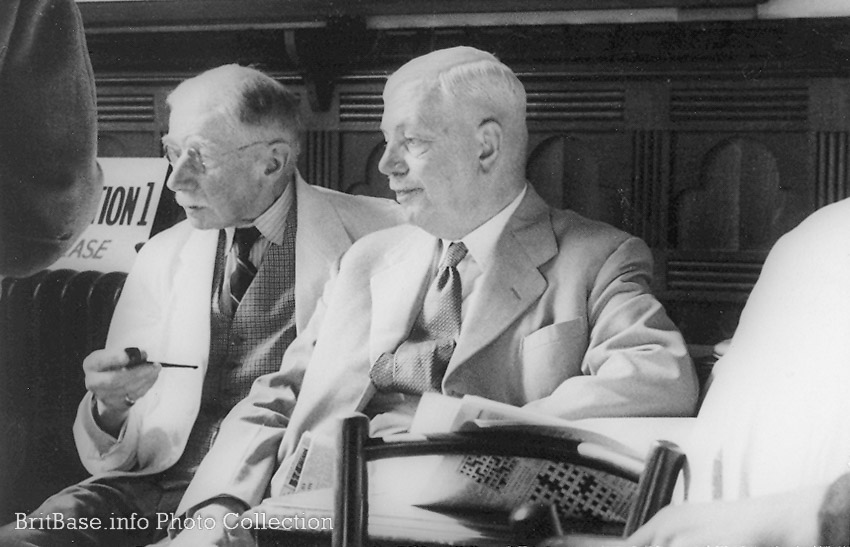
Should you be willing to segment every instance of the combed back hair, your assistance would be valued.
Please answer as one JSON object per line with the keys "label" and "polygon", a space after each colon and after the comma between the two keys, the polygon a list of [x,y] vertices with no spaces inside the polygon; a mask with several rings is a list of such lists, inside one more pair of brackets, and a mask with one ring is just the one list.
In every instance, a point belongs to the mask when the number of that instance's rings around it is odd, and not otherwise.
{"label": "combed back hair", "polygon": [[294,152],[298,154],[302,127],[298,96],[276,80],[255,68],[229,64],[209,70],[180,84],[167,98],[168,106],[174,108],[179,102],[205,100],[210,113],[222,114],[225,120],[230,122],[234,131],[244,131],[243,126],[247,126],[252,130],[259,129],[270,138],[282,134],[287,135]]}
{"label": "combed back hair", "polygon": [[525,89],[512,70],[502,63],[495,60],[483,60],[454,66],[439,74],[438,79],[442,92],[450,97],[471,100],[479,103],[486,104],[517,117],[520,121],[524,122],[526,115],[526,94]]}
{"label": "combed back hair", "polygon": [[528,138],[526,119],[526,91],[514,72],[490,53],[467,46],[458,46],[432,52],[409,61],[389,77],[385,90],[385,97],[407,83],[415,82],[447,104],[455,103],[458,109],[467,109],[473,105],[486,116],[494,118],[509,131],[514,148],[524,156]]}
{"label": "combed back hair", "polygon": [[525,150],[528,138],[526,120],[527,98],[525,88],[511,69],[494,58],[456,65],[439,74],[438,79],[440,89],[444,95],[460,102],[471,101],[480,105],[488,105],[494,112],[498,120],[504,124],[509,124],[514,133],[513,137],[519,139],[518,148]]}

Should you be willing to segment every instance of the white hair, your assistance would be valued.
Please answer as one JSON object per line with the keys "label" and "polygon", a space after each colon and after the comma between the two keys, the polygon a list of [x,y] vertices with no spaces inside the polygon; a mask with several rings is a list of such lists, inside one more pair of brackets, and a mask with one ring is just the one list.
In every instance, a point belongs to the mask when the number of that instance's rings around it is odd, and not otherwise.
{"label": "white hair", "polygon": [[220,114],[233,131],[242,132],[265,132],[271,135],[283,133],[291,137],[291,145],[297,154],[302,124],[299,108],[299,97],[278,81],[257,69],[236,64],[229,64],[208,70],[183,82],[167,96],[167,104],[173,109],[180,103],[204,100],[210,114]]}
{"label": "white hair", "polygon": [[474,107],[486,117],[498,122],[510,132],[514,147],[522,152],[523,159],[528,139],[526,120],[526,91],[514,72],[492,54],[470,47],[461,46],[435,51],[409,61],[389,77],[384,93],[386,97],[402,85],[415,82],[447,104],[453,104],[461,111]]}

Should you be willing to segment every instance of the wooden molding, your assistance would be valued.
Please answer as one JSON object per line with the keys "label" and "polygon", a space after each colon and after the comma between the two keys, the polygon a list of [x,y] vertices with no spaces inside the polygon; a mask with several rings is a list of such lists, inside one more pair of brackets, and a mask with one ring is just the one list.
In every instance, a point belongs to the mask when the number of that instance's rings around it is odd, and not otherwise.
{"label": "wooden molding", "polygon": [[191,74],[226,63],[254,64],[277,75],[313,78],[319,103],[327,103],[328,88],[341,78],[381,78],[411,58],[436,49],[463,44],[493,52],[528,82],[545,86],[546,79],[613,80],[619,81],[662,77],[694,81],[703,78],[756,81],[774,78],[849,75],[850,18],[796,20],[584,25],[506,26],[377,30],[363,27],[363,21],[353,17],[333,17],[323,21],[321,28],[290,28],[212,29],[199,23],[190,33],[182,30],[154,31],[145,26],[144,20],[131,29],[101,32],[89,25],[87,39],[94,69],[97,75],[124,73]]}
{"label": "wooden molding", "polygon": [[192,29],[203,30],[218,28],[298,28],[322,26],[327,18],[335,16],[352,16],[361,17],[448,14],[520,13],[527,12],[561,12],[599,10],[633,10],[666,8],[681,9],[721,9],[753,7],[767,0],[464,0],[423,0],[415,2],[404,0],[363,0],[344,2],[329,0],[132,0],[108,1],[84,0],[79,3],[85,26],[91,31]]}
{"label": "wooden molding", "polygon": [[748,295],[757,280],[766,256],[765,252],[747,252],[727,253],[706,251],[702,253],[671,252],[667,259],[666,266],[667,290],[674,291],[743,293]]}

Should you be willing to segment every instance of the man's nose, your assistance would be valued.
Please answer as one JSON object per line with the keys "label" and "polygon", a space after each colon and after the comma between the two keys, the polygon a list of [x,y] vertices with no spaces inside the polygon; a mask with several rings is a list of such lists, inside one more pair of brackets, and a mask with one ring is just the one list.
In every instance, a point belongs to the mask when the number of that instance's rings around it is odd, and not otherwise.
{"label": "man's nose", "polygon": [[167,187],[171,190],[175,192],[182,190],[186,190],[190,188],[194,185],[194,176],[190,169],[189,169],[186,161],[183,160],[186,158],[182,158],[172,165],[172,170],[166,182]]}
{"label": "man's nose", "polygon": [[378,165],[379,171],[383,174],[388,176],[393,175],[400,175],[406,173],[407,167],[400,152],[399,146],[391,143],[387,143]]}

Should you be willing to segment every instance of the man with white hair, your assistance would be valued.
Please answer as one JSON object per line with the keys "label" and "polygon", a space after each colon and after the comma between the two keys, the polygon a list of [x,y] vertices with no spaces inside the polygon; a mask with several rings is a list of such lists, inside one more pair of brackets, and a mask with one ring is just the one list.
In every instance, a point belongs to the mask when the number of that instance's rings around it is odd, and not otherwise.
{"label": "man with white hair", "polygon": [[[171,514],[229,410],[247,394],[255,377],[278,370],[285,349],[308,322],[333,264],[358,237],[401,221],[397,205],[388,200],[351,196],[307,185],[296,169],[301,127],[297,96],[268,75],[248,67],[226,64],[183,82],[167,97],[170,108],[169,132],[161,140],[173,170],[167,182],[188,219],[151,239],[142,249],[128,277],[112,321],[105,349],[93,352],[84,362],[88,392],[79,407],[74,433],[81,460],[94,477],[54,495],[29,516],[37,520],[12,523],[0,532],[1,545],[136,545],[159,539],[168,529],[159,518]],[[102,526],[81,526],[98,517]],[[159,364],[165,360],[184,368]]]}
{"label": "man with white hair", "polygon": [[[279,496],[285,479],[277,464],[290,458],[303,432],[334,434],[340,418],[360,409],[372,418],[373,433],[405,430],[423,392],[433,391],[452,396],[475,395],[560,417],[573,419],[606,416],[691,415],[697,399],[697,382],[683,339],[650,291],[651,255],[644,242],[607,225],[547,206],[525,179],[527,135],[524,88],[511,70],[490,54],[468,47],[455,47],[415,58],[392,75],[386,83],[381,127],[387,146],[379,164],[410,224],[379,231],[360,240],[346,253],[308,328],[288,350],[279,373],[259,378],[248,397],[231,412],[180,505],[191,516],[220,518],[258,503],[266,492]],[[184,545],[203,545],[221,540],[202,537],[206,531],[185,531],[176,537]]]}

